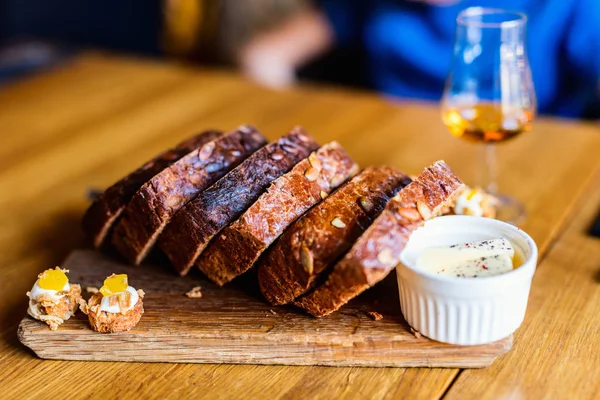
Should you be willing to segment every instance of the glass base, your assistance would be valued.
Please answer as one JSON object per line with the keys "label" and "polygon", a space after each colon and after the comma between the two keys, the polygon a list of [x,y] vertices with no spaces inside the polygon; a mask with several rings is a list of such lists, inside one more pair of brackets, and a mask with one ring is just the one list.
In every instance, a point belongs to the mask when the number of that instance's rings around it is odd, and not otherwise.
{"label": "glass base", "polygon": [[509,223],[516,226],[519,226],[523,224],[526,218],[526,213],[524,204],[515,198],[507,195],[495,195],[499,202],[497,209],[496,219]]}

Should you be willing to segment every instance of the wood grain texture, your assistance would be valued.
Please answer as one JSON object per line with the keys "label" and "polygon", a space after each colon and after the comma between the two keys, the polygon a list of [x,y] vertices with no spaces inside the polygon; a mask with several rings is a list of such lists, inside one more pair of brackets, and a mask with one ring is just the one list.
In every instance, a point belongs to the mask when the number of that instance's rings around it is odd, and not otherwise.
{"label": "wood grain texture", "polygon": [[[467,368],[488,366],[498,356],[508,351],[512,345],[512,337],[487,345],[467,347],[443,344],[412,334],[398,307],[398,292],[395,276],[391,276],[374,290],[347,305],[343,310],[327,318],[315,319],[291,307],[271,307],[261,297],[255,277],[250,273],[230,285],[220,288],[204,279],[183,279],[170,272],[167,267],[146,265],[142,268],[131,267],[92,250],[74,251],[62,266],[70,271],[70,280],[78,283],[84,288],[90,286],[98,288],[106,277],[114,273],[128,273],[130,284],[145,291],[143,319],[131,332],[105,335],[92,332],[83,314],[69,320],[56,331],[49,330],[45,324],[26,316],[19,326],[18,339],[43,359],[113,361],[219,363],[390,367],[456,367]],[[202,286],[202,298],[187,298],[184,294],[194,286]],[[374,310],[385,317],[379,321],[373,321],[366,314]]]}
{"label": "wood grain texture", "polygon": [[[357,162],[363,164],[391,164],[413,174],[436,159],[444,159],[468,183],[475,182],[479,148],[452,137],[441,123],[438,105],[385,101],[372,94],[321,87],[302,87],[280,93],[262,89],[228,72],[192,69],[145,60],[89,53],[58,69],[2,87],[0,94],[0,120],[3,131],[0,146],[0,294],[0,362],[11,367],[0,369],[0,384],[4,398],[60,398],[68,386],[78,398],[102,397],[219,398],[261,397],[294,399],[298,398],[439,399],[451,385],[459,369],[347,368],[233,365],[49,362],[40,360],[18,343],[16,331],[27,305],[25,294],[40,271],[60,263],[72,249],[84,243],[78,224],[87,204],[85,193],[89,187],[104,188],[152,156],[184,138],[206,128],[231,129],[243,123],[253,123],[271,139],[286,133],[293,125],[302,124],[321,144],[337,139]],[[596,124],[539,117],[532,131],[499,148],[500,187],[525,201],[529,216],[525,228],[538,243],[542,260],[578,209],[579,200],[589,195],[591,178],[600,167],[600,127]],[[538,343],[539,359],[550,365],[560,350],[548,342]],[[510,355],[525,354],[519,334]],[[570,310],[571,292],[556,307]],[[562,281],[548,282],[555,292],[562,288]],[[476,376],[464,382],[464,387],[477,386]],[[545,310],[542,317],[550,323],[554,315]],[[530,314],[540,304],[532,300]],[[558,260],[559,265],[569,265],[571,260]],[[513,387],[523,382],[509,380]],[[494,365],[500,365],[506,357],[501,357]],[[543,261],[538,273],[547,267]]]}

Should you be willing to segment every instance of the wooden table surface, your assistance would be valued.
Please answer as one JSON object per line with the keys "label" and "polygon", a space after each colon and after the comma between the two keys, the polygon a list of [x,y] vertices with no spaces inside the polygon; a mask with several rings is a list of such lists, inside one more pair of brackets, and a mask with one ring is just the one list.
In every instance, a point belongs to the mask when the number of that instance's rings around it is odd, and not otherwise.
{"label": "wooden table surface", "polygon": [[85,245],[78,223],[87,203],[86,190],[105,187],[161,150],[198,131],[213,127],[229,130],[242,123],[254,124],[271,139],[283,134],[296,124],[304,125],[321,143],[337,139],[360,164],[393,164],[412,174],[436,159],[445,159],[466,182],[475,182],[478,148],[451,137],[442,124],[437,105],[385,101],[372,94],[320,87],[306,87],[278,93],[257,87],[228,72],[202,71],[144,60],[88,53],[52,71],[4,86],[0,92],[0,213],[0,385],[2,398],[124,398],[128,396],[175,398],[190,396],[197,398],[450,398],[513,398],[520,399],[598,398],[600,391],[600,241],[585,234],[600,208],[600,125],[539,117],[533,131],[499,148],[500,186],[525,202],[529,217],[523,228],[533,236],[540,249],[540,262],[534,279],[526,320],[515,336],[515,348],[488,368],[479,370],[364,368],[57,362],[39,360],[16,341],[16,328],[26,309],[26,293],[40,271],[58,264],[71,249]]}

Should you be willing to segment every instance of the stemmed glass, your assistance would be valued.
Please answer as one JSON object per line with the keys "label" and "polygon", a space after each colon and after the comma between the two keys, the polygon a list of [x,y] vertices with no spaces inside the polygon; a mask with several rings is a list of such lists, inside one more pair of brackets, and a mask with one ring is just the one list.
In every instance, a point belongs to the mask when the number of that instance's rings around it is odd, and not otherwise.
{"label": "stemmed glass", "polygon": [[535,93],[525,45],[527,17],[523,14],[504,10],[475,7],[462,11],[458,16],[451,71],[447,80],[442,101],[442,120],[453,135],[469,141],[483,144],[483,163],[481,167],[482,187],[499,199],[497,218],[516,224],[521,221],[525,213],[524,207],[517,199],[504,195],[499,195],[496,178],[495,144],[509,140],[530,129],[536,110]]}

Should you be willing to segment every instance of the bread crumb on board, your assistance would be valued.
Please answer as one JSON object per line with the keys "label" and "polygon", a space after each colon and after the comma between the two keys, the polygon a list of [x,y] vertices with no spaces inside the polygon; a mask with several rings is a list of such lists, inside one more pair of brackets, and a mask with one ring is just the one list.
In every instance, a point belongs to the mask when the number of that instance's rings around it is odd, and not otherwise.
{"label": "bread crumb on board", "polygon": [[415,329],[411,327],[410,329],[412,334],[413,333],[415,337],[419,339],[422,338],[422,334],[418,331],[415,330]]}
{"label": "bread crumb on board", "polygon": [[378,321],[382,319],[383,319],[383,315],[379,313],[374,311],[369,311],[371,312],[367,312],[367,315],[373,320]]}
{"label": "bread crumb on board", "polygon": [[85,287],[86,293],[92,294],[96,294],[99,290],[97,287],[89,286]]}
{"label": "bread crumb on board", "polygon": [[277,315],[277,312],[272,309],[269,310],[271,314],[276,315]]}
{"label": "bread crumb on board", "polygon": [[194,287],[189,291],[185,294],[188,298],[202,298],[201,287],[199,286],[195,286],[197,287]]}

